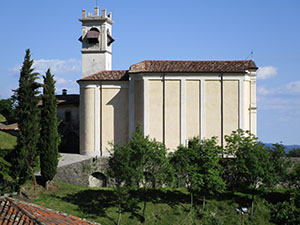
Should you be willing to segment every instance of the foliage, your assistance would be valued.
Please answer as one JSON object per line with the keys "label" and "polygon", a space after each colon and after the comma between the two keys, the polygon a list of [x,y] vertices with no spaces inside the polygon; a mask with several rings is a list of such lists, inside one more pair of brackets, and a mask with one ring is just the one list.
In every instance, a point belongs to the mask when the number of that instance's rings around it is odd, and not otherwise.
{"label": "foliage", "polygon": [[273,165],[270,159],[270,154],[269,149],[264,146],[263,144],[258,142],[256,137],[249,132],[238,129],[237,131],[233,131],[231,135],[226,135],[225,138],[226,144],[227,142],[225,151],[227,155],[234,155],[234,159],[231,166],[225,169],[225,171],[231,170],[229,174],[233,174],[234,179],[234,183],[232,184],[233,190],[246,191],[252,191],[252,200],[251,215],[253,215],[254,210],[254,206],[255,192],[258,187],[267,186],[271,186],[274,182],[274,174]]}
{"label": "foliage", "polygon": [[39,112],[38,105],[39,99],[37,95],[39,93],[38,89],[40,86],[36,81],[38,73],[34,73],[34,69],[32,68],[33,62],[30,57],[30,52],[29,48],[26,52],[25,58],[21,70],[19,82],[19,87],[16,91],[17,106],[16,111],[18,125],[20,130],[18,134],[17,140],[17,144],[13,152],[12,164],[13,166],[13,175],[18,185],[24,184],[30,177],[34,178],[34,169],[37,163],[37,159],[38,153],[37,148],[37,144],[39,136]]}
{"label": "foliage", "polygon": [[3,117],[4,116],[6,121],[0,121],[1,122],[7,122],[8,124],[13,123],[16,121],[16,115],[15,102],[13,98],[10,98],[6,99],[0,99],[0,115],[1,113]]}
{"label": "foliage", "polygon": [[60,137],[58,133],[58,120],[56,115],[57,107],[55,93],[55,84],[54,77],[51,73],[49,68],[45,77],[44,75],[44,80],[42,100],[43,104],[42,103],[41,116],[41,129],[39,142],[40,158],[41,175],[43,176],[46,181],[51,181],[54,177],[57,171],[58,157],[58,148],[60,141]]}
{"label": "foliage", "polygon": [[9,175],[9,170],[11,166],[11,164],[1,157],[0,158],[0,195],[8,191],[5,189],[9,188],[12,181],[12,179]]}
{"label": "foliage", "polygon": [[219,161],[221,158],[222,149],[216,144],[217,140],[215,136],[214,138],[201,140],[198,138],[194,138],[189,140],[188,147],[180,146],[177,151],[173,154],[172,161],[177,175],[177,179],[182,179],[184,180],[191,195],[191,205],[193,205],[193,196],[195,192],[200,192],[204,197],[202,213],[204,211],[205,201],[205,196],[214,194],[222,192],[225,188],[225,184],[221,176],[221,171],[222,169],[219,163]]}
{"label": "foliage", "polygon": [[292,170],[288,175],[288,179],[290,187],[291,187],[295,188],[300,189],[300,162],[299,162],[295,165],[294,166]]}
{"label": "foliage", "polygon": [[231,173],[234,174],[235,179],[236,183],[234,185],[234,190],[255,190],[259,186],[266,185],[270,184],[272,175],[270,172],[272,168],[272,164],[270,161],[270,157],[269,150],[263,144],[258,142],[256,137],[249,132],[238,129],[237,131],[233,131],[231,135],[225,136],[226,143],[226,153],[230,155],[234,155],[234,159],[231,164]]}
{"label": "foliage", "polygon": [[[154,140],[149,140],[148,136],[144,136],[141,126],[139,125],[133,135],[128,144],[121,146],[114,146],[114,147],[109,160],[109,174],[112,179],[115,186],[115,190],[118,192],[127,190],[128,191],[133,188],[139,188],[141,183],[145,191],[149,187],[164,184],[170,176],[168,160],[166,156],[167,153],[164,145]],[[122,202],[128,202],[130,199],[125,200],[119,199],[119,210],[118,208],[119,215],[130,206],[123,207]],[[147,190],[145,192],[145,204],[147,200]],[[146,208],[146,203],[144,206],[144,211]]]}
{"label": "foliage", "polygon": [[300,192],[299,190],[291,194],[291,197],[289,201],[284,201],[276,204],[271,207],[271,221],[277,224],[294,225],[298,225],[300,220]]}
{"label": "foliage", "polygon": [[300,157],[300,148],[295,148],[291,150],[286,154],[290,157]]}
{"label": "foliage", "polygon": [[289,168],[291,164],[288,158],[286,157],[285,152],[285,147],[281,144],[273,144],[271,149],[270,150],[270,158],[271,166],[270,175],[269,186],[273,187],[276,185],[281,184],[286,181],[286,179],[288,172],[288,168]]}

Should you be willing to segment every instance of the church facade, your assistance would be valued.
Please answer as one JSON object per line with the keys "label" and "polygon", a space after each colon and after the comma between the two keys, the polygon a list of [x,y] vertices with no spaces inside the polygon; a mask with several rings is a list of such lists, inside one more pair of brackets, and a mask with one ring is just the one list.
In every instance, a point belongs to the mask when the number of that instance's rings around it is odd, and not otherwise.
{"label": "church facade", "polygon": [[142,127],[145,135],[164,143],[170,151],[176,150],[177,146],[186,144],[188,139],[197,136],[203,138],[218,137],[219,144],[223,144],[224,136],[239,128],[247,130],[256,135],[257,112],[256,107],[256,64],[251,60],[223,61],[182,61],[160,60],[147,60],[132,65],[126,70],[112,70],[112,50],[111,46],[114,40],[112,36],[112,26],[113,22],[111,12],[107,16],[104,9],[99,16],[99,10],[96,6],[94,14],[88,14],[83,10],[81,21],[82,25],[82,35],[80,39],[82,43],[82,71],[83,77],[77,81],[80,86],[80,154],[95,156],[108,156],[111,144],[123,144],[127,142],[139,123]]}

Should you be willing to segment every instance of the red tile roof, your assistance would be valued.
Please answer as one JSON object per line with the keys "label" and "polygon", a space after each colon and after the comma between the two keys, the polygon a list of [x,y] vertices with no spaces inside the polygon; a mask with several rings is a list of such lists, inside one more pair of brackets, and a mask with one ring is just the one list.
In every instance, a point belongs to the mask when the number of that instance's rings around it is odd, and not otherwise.
{"label": "red tile roof", "polygon": [[129,71],[130,73],[151,72],[207,72],[211,73],[212,72],[217,72],[242,73],[249,69],[257,69],[255,63],[251,60],[229,61],[170,61],[150,60],[146,60],[131,66]]}
{"label": "red tile roof", "polygon": [[247,70],[252,69],[257,69],[256,64],[251,60],[224,61],[179,61],[147,60],[138,63],[131,66],[129,70],[122,70],[102,71],[82,78],[78,81],[88,81],[95,80],[110,81],[114,81],[129,80],[129,73],[172,73],[176,72],[181,73],[236,73],[243,73]]}
{"label": "red tile roof", "polygon": [[51,224],[59,224],[74,225],[78,224],[85,225],[98,224],[100,223],[90,222],[80,218],[63,213],[48,209],[44,207],[32,204],[27,203],[10,198],[3,198],[0,204],[0,224],[7,224],[22,225]]}
{"label": "red tile roof", "polygon": [[126,70],[114,70],[110,71],[102,71],[88,76],[84,77],[78,81],[85,81],[96,80],[113,81],[119,81],[128,80],[129,78],[128,71]]}

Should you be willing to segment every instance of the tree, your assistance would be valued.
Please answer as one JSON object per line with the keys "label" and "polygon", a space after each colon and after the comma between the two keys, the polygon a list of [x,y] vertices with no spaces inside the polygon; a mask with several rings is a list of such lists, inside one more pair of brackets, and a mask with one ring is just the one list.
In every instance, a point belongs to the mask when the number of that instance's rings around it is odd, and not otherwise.
{"label": "tree", "polygon": [[[143,193],[144,199],[143,215],[140,219],[144,223],[144,216],[146,208],[146,203],[148,199],[147,192],[147,188],[161,185],[167,181],[170,176],[168,160],[166,156],[167,152],[164,144],[158,142],[154,140],[150,140],[148,136],[144,136],[141,126],[139,125],[133,135],[128,144],[121,146],[114,146],[109,162],[109,174],[112,178],[116,188],[115,189],[117,193],[121,193],[132,188],[139,188],[141,184],[145,193]],[[118,203],[119,207],[118,212],[118,222],[123,211],[130,208],[132,213],[135,213],[133,205],[123,204],[129,199],[120,198]],[[126,196],[124,193],[122,196]]]}
{"label": "tree", "polygon": [[6,189],[10,187],[12,182],[12,178],[9,175],[9,170],[11,166],[11,164],[4,159],[4,158],[0,156],[0,195],[1,195],[6,192]]}
{"label": "tree", "polygon": [[41,110],[41,129],[39,142],[40,158],[40,162],[41,174],[46,182],[46,188],[47,186],[47,182],[52,180],[57,172],[58,156],[58,148],[60,141],[60,137],[58,133],[58,121],[56,113],[57,109],[56,99],[55,94],[55,84],[54,77],[51,73],[49,68],[44,77],[42,101],[43,102]]}
{"label": "tree", "polygon": [[300,190],[300,162],[299,162],[293,166],[293,168],[288,175],[289,184],[290,186],[299,190]]}
{"label": "tree", "polygon": [[15,122],[15,113],[14,100],[13,98],[9,98],[7,99],[1,99],[0,102],[0,114],[2,114],[6,119],[7,120],[3,122],[5,122],[10,123],[8,124]]}
{"label": "tree", "polygon": [[288,174],[288,169],[291,165],[290,160],[286,156],[285,151],[285,147],[281,144],[276,143],[278,144],[273,144],[271,149],[269,150],[270,152],[270,162],[272,163],[270,180],[268,181],[270,182],[269,186],[274,187],[279,184],[285,182]]}
{"label": "tree", "polygon": [[39,111],[38,107],[39,97],[37,96],[39,93],[38,88],[41,86],[36,81],[38,74],[39,73],[35,73],[33,67],[32,69],[33,61],[31,59],[30,50],[28,49],[26,53],[22,68],[21,69],[19,83],[19,87],[16,91],[16,98],[17,102],[16,113],[17,118],[18,126],[20,130],[18,134],[17,140],[17,144],[13,152],[12,164],[13,166],[13,176],[18,186],[19,187],[27,181],[31,177],[35,183],[34,169],[37,164],[37,155],[38,157],[37,145],[39,137]]}
{"label": "tree", "polygon": [[293,148],[293,149],[289,151],[287,155],[290,157],[300,157],[300,148]]}
{"label": "tree", "polygon": [[202,214],[205,208],[206,196],[222,192],[225,188],[225,184],[221,176],[221,172],[222,168],[219,163],[222,155],[222,150],[220,146],[217,146],[217,141],[216,137],[209,139],[205,139],[201,140],[197,137],[189,140],[188,147],[179,146],[178,150],[174,153],[172,158],[172,162],[177,173],[177,178],[185,180],[189,192],[191,196],[191,206],[193,206],[193,200],[195,192],[199,192],[203,195],[203,199]]}
{"label": "tree", "polygon": [[272,174],[272,163],[270,159],[269,149],[264,146],[263,144],[258,142],[256,137],[249,132],[238,129],[237,131],[233,131],[231,135],[225,136],[226,143],[226,153],[230,155],[234,155],[234,159],[232,162],[234,166],[231,166],[231,172],[234,176],[236,180],[234,187],[237,190],[243,191],[248,190],[252,192],[252,201],[251,214],[253,214],[254,206],[254,193],[256,189],[260,186],[267,185],[271,184]]}

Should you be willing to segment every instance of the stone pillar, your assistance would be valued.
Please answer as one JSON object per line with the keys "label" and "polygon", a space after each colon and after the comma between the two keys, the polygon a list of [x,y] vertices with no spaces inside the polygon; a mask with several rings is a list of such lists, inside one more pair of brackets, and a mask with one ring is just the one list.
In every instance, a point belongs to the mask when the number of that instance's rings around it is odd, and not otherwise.
{"label": "stone pillar", "polygon": [[95,95],[95,90],[94,86],[88,85],[81,85],[80,92],[80,154],[94,156],[95,154],[95,143],[94,138],[95,132],[94,134],[95,128],[95,107],[94,103]]}

